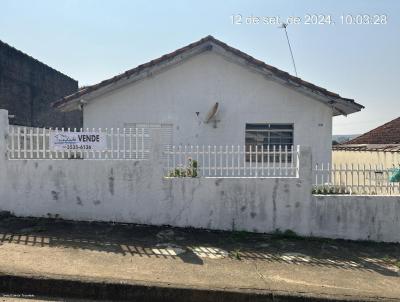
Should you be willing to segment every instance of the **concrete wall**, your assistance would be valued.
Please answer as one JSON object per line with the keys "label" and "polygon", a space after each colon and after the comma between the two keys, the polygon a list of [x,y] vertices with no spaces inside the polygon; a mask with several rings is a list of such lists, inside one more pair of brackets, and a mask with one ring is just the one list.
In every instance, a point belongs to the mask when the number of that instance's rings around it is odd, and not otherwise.
{"label": "concrete wall", "polygon": [[[1,196],[1,209],[10,211],[20,216],[35,216],[58,215],[64,219],[114,221],[158,225],[167,225],[225,230],[243,230],[261,232],[271,232],[277,229],[292,229],[302,234],[308,234],[308,220],[302,218],[307,216],[309,200],[304,200],[308,195],[309,186],[297,179],[162,179],[162,175],[153,170],[149,162],[97,161],[12,161],[7,164],[7,178],[11,180],[6,183]],[[22,172],[27,177],[20,177]]]}
{"label": "concrete wall", "polygon": [[[164,179],[160,146],[154,143],[152,157],[147,161],[95,160],[7,160],[3,157],[0,161],[0,209],[9,211],[20,216],[59,216],[66,219],[114,221],[161,225],[186,226],[224,230],[242,230],[264,232],[271,232],[278,228],[283,229],[291,228],[302,234],[308,234],[308,221],[301,218],[309,212],[311,177],[310,173],[303,175],[301,179],[294,178],[246,179]],[[311,165],[311,152],[306,147],[301,154],[303,168]],[[158,141],[158,135],[156,131],[153,135],[153,140]],[[0,142],[0,146],[4,145],[4,134]]]}
{"label": "concrete wall", "polygon": [[[314,162],[330,162],[331,158],[332,110],[329,106],[268,79],[264,76],[236,63],[229,61],[224,57],[214,52],[206,52],[191,58],[167,70],[95,98],[84,107],[84,127],[123,127],[125,123],[165,123],[173,125],[173,144],[190,144],[243,145],[245,141],[245,123],[294,123],[294,144],[311,146]],[[208,112],[216,102],[220,102],[220,109],[217,118],[219,122],[216,129],[210,124],[203,123]],[[199,118],[195,113],[199,111]]]}
{"label": "concrete wall", "polygon": [[20,51],[0,41],[0,108],[9,110],[10,115],[16,116],[11,121],[13,124],[26,126],[41,127],[81,127],[82,123],[82,112],[78,111],[67,113],[59,112],[50,107],[50,103],[64,96],[77,91],[78,87],[78,82],[31,57]]}
{"label": "concrete wall", "polygon": [[[172,226],[206,228],[222,230],[242,230],[260,232],[271,232],[290,229],[301,235],[308,236],[400,242],[400,196],[311,196],[311,148],[303,147],[300,154],[299,178],[234,179],[212,178],[198,178],[164,179],[163,175],[160,145],[153,143],[151,160],[141,161],[101,160],[7,160],[5,154],[5,142],[7,134],[7,112],[0,109],[0,210],[10,211],[19,216],[58,216],[65,219],[113,221],[160,225],[167,224]],[[160,137],[156,130],[153,135],[155,143]]]}
{"label": "concrete wall", "polygon": [[400,242],[400,196],[358,195],[317,195],[312,197],[311,214],[311,223],[313,226],[312,234],[316,236],[357,240],[389,241],[396,242]]}
{"label": "concrete wall", "polygon": [[384,168],[393,168],[393,166],[398,167],[400,163],[400,152],[395,152],[373,151],[361,151],[334,150],[332,153],[332,163],[338,165],[342,164],[343,165],[347,164],[349,165],[353,164],[363,166],[361,165],[367,164],[373,166],[377,165],[381,168],[382,164]]}

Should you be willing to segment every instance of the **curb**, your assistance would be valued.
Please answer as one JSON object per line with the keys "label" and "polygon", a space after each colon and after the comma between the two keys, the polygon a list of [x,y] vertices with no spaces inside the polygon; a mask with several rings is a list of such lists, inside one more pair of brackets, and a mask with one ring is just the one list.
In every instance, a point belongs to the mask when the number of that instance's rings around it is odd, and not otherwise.
{"label": "curb", "polygon": [[130,284],[123,282],[104,282],[85,280],[73,280],[26,276],[18,276],[3,274],[0,277],[0,292],[10,294],[21,294],[51,297],[105,300],[167,302],[165,301],[182,302],[260,302],[277,301],[281,302],[318,301],[330,302],[345,301],[359,302],[366,301],[400,301],[391,299],[378,298],[334,297],[323,295],[312,296],[305,293],[297,293],[273,292],[265,290],[241,289],[234,290],[230,289],[205,289],[174,286],[170,284]]}

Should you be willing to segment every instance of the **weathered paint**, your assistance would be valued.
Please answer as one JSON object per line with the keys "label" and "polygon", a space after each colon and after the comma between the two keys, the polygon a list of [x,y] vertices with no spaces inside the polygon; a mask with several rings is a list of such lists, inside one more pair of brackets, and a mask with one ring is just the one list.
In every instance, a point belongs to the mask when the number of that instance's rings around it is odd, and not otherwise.
{"label": "weathered paint", "polygon": [[108,221],[204,228],[223,230],[242,230],[260,232],[271,232],[290,229],[301,235],[337,238],[400,242],[400,196],[311,196],[311,150],[306,147],[301,149],[299,178],[234,179],[210,178],[192,178],[164,179],[160,153],[162,149],[157,143],[159,136],[155,131],[151,159],[143,161],[100,160],[7,160],[5,156],[5,146],[7,119],[7,111],[0,110],[0,210],[9,211],[19,216],[49,216],[75,220]]}
{"label": "weathered paint", "polygon": [[[245,141],[245,123],[294,123],[294,145],[311,146],[314,162],[331,162],[332,108],[325,104],[265,77],[214,52],[206,52],[191,58],[162,72],[96,97],[83,107],[84,127],[108,127],[121,128],[126,123],[164,123],[173,125],[173,144],[187,144],[243,145]],[[204,123],[207,113],[219,101],[219,111],[216,117],[219,121],[216,129],[213,122],[208,124]]]}
{"label": "weathered paint", "polygon": [[338,238],[356,240],[363,240],[400,242],[400,196],[366,195],[317,195],[313,196],[311,209],[312,211],[311,216],[313,228],[313,235],[332,238]]}
{"label": "weathered paint", "polygon": [[[271,232],[277,229],[294,229],[303,234],[308,232],[308,220],[301,220],[302,212],[307,213],[310,200],[305,200],[309,194],[310,183],[296,178],[254,179],[203,179],[197,178],[163,179],[161,166],[148,161],[133,162],[129,161],[39,160],[10,160],[3,160],[2,174],[7,176],[0,195],[1,199],[0,208],[14,213],[19,216],[59,216],[66,219],[81,220],[93,220],[127,222],[158,225],[167,225],[225,230],[243,230],[261,232]],[[111,177],[113,185],[109,186]]]}

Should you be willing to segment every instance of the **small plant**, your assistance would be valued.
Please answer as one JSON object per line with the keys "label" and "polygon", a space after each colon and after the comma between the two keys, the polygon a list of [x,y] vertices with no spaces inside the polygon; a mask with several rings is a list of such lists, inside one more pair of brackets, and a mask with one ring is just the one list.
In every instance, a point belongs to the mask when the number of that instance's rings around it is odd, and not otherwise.
{"label": "small plant", "polygon": [[392,258],[387,255],[386,255],[381,259],[385,262],[389,264],[391,264],[399,268],[400,268],[400,260],[393,258]]}
{"label": "small plant", "polygon": [[395,258],[390,257],[389,255],[386,255],[382,257],[382,261],[387,262],[385,263],[393,265],[395,266],[399,268],[400,268],[400,260]]}
{"label": "small plant", "polygon": [[232,251],[232,256],[237,260],[241,260],[240,249],[236,249]]}
{"label": "small plant", "polygon": [[190,169],[192,173],[192,177],[197,177],[198,175],[198,161],[194,160],[191,160],[190,163],[191,169]]}
{"label": "small plant", "polygon": [[198,161],[194,160],[190,157],[189,156],[186,167],[184,166],[177,167],[168,173],[168,177],[191,177],[193,178],[198,176]]}
{"label": "small plant", "polygon": [[171,177],[186,177],[186,170],[182,168],[176,168],[172,171],[170,171],[168,176]]}
{"label": "small plant", "polygon": [[323,186],[314,186],[312,189],[312,194],[325,195],[346,194],[350,194],[352,193],[343,186],[325,185],[321,185]]}

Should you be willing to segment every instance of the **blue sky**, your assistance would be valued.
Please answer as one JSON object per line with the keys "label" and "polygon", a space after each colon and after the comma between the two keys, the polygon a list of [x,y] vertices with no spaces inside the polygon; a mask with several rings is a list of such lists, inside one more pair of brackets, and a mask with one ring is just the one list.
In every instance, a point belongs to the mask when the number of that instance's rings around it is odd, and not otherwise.
{"label": "blue sky", "polygon": [[[301,17],[301,24],[289,26],[288,30],[291,41],[299,76],[304,79],[355,100],[367,107],[362,112],[345,117],[334,117],[334,134],[362,133],[400,115],[400,100],[397,88],[400,82],[400,1],[346,1],[342,0],[326,1],[174,1],[70,0],[41,0],[34,1],[0,0],[0,39],[79,81],[80,85],[93,84],[174,50],[209,34],[267,63],[294,74],[284,32],[275,25],[259,24],[245,24],[246,17],[269,17],[278,16],[283,20],[290,16]],[[342,25],[340,15],[387,15],[387,25],[360,24]],[[306,14],[330,15],[335,24],[313,25],[304,24]],[[231,15],[242,15],[242,24],[232,24]]]}

